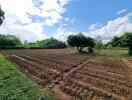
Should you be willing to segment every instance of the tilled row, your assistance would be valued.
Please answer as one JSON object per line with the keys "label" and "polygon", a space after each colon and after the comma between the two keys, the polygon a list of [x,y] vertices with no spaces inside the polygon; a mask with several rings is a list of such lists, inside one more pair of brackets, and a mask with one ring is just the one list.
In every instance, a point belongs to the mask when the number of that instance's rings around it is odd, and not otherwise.
{"label": "tilled row", "polygon": [[129,89],[130,88],[132,88],[132,82],[123,81],[115,78],[104,75],[102,75],[98,73],[95,71],[93,71],[94,69],[92,71],[88,69],[89,70],[79,70],[76,72],[82,74],[86,76],[90,76],[101,80],[106,81],[110,83],[116,84],[120,86],[124,87],[124,86]]}
{"label": "tilled row", "polygon": [[23,53],[17,52],[19,53],[13,54],[15,55],[9,54],[9,59],[11,60],[20,66],[20,69],[24,72],[30,77],[37,83],[43,87],[50,86],[55,83],[56,84],[52,86],[58,85],[59,86],[61,91],[70,96],[78,99],[85,100],[130,100],[132,99],[127,99],[125,98],[130,98],[132,91],[132,81],[127,72],[125,72],[125,66],[121,63],[123,62],[117,63],[118,61],[119,60],[109,61],[106,58],[104,62],[102,57],[101,56],[101,61],[99,56],[98,59],[100,61],[96,61],[96,57],[93,57],[93,59],[88,61],[90,57],[90,56],[74,54],[55,54],[43,53],[45,54],[40,53],[38,54],[34,52]]}
{"label": "tilled row", "polygon": [[[107,78],[107,76],[111,78],[114,78],[118,80],[124,81],[130,83],[132,82],[132,81],[129,76],[128,77],[125,73],[124,75],[117,73],[113,72],[102,66],[102,68],[101,68],[96,65],[92,64],[88,64],[88,65],[82,68],[82,70],[89,71],[93,73],[95,73],[106,76]],[[122,73],[124,73],[123,71]],[[81,70],[81,69],[80,68],[80,70]]]}
{"label": "tilled row", "polygon": [[118,86],[120,85],[115,84],[105,81],[95,78],[89,75],[90,76],[80,74],[76,74],[75,76],[74,74],[74,78],[79,81],[81,81],[87,84],[90,84],[94,86],[102,89],[111,92],[109,93],[113,93],[123,97],[128,97],[131,92],[132,91],[124,87]]}
{"label": "tilled row", "polygon": [[20,69],[25,73],[36,81],[39,85],[44,86],[52,83],[52,81],[56,79],[60,74],[59,72],[54,71],[51,69],[42,65],[23,59],[18,58],[20,57],[15,56],[11,56],[10,59],[11,60],[20,66]]}
{"label": "tilled row", "polygon": [[81,99],[82,100],[94,100],[92,99],[97,100],[123,100],[119,97],[117,97],[104,91],[102,91],[98,89],[91,86],[80,84],[80,82],[78,82],[74,80],[73,80],[70,78],[65,80],[63,85],[61,85],[61,90],[65,92],[65,93],[70,95]]}

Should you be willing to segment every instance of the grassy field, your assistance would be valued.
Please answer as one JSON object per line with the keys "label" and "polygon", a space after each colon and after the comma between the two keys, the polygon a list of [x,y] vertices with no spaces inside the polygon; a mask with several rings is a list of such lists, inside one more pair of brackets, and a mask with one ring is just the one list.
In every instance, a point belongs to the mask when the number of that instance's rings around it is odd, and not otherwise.
{"label": "grassy field", "polygon": [[36,84],[35,84],[31,81],[23,74],[16,68],[17,67],[5,59],[3,55],[0,54],[0,100],[38,100],[42,94],[41,93],[40,89],[38,88]]}
{"label": "grassy field", "polygon": [[129,57],[128,52],[128,50],[123,49],[117,50],[119,49],[110,49],[112,50],[106,49],[101,49],[103,50],[98,51],[100,50],[95,50],[95,53],[98,55],[106,56],[119,57]]}

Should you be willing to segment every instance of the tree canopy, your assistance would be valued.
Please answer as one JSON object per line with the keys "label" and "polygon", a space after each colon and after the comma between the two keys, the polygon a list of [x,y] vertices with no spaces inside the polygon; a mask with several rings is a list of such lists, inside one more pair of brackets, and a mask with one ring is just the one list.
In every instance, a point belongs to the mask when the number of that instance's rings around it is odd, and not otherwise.
{"label": "tree canopy", "polygon": [[3,12],[0,5],[0,26],[2,24],[4,19],[5,19],[4,14],[4,10]]}
{"label": "tree canopy", "polygon": [[17,46],[21,45],[21,42],[19,38],[13,35],[6,35],[0,34],[0,47],[11,46]]}
{"label": "tree canopy", "polygon": [[126,33],[122,36],[122,41],[124,41],[124,45],[129,48],[129,55],[132,55],[132,32],[128,33],[130,32]]}
{"label": "tree canopy", "polygon": [[92,49],[95,45],[95,43],[94,39],[93,39],[89,37],[84,36],[84,35],[80,33],[76,35],[69,35],[67,41],[68,45],[74,47],[76,47],[78,51],[78,52],[82,52],[82,51],[84,47],[88,47],[89,48],[89,52],[91,52],[91,47]]}
{"label": "tree canopy", "polygon": [[63,42],[53,38],[49,38],[51,39],[47,39],[40,41],[38,41],[34,43],[29,43],[29,48],[39,48],[52,49],[62,48],[66,48],[66,44]]}
{"label": "tree canopy", "polygon": [[118,36],[114,36],[112,40],[108,43],[106,44],[108,45],[112,45],[114,47],[128,47],[129,49],[129,55],[132,55],[132,32],[128,32],[123,35],[119,37]]}

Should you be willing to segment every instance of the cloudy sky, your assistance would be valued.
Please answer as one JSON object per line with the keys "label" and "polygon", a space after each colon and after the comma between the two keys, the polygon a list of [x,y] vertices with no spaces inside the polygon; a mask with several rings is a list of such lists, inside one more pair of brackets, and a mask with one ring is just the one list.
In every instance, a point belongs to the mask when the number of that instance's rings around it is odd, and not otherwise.
{"label": "cloudy sky", "polygon": [[0,4],[2,7],[3,11],[5,11],[5,18],[4,22],[0,28],[0,33],[3,34],[10,34],[18,36],[22,40],[28,40],[29,42],[33,42],[37,40],[47,39],[45,38],[53,37],[63,41],[65,41],[68,35],[72,34],[76,34],[80,32],[81,32],[88,36],[95,38],[99,36],[101,36],[104,42],[105,42],[109,41],[112,37],[116,35],[119,36],[123,34],[125,32],[132,32],[132,0],[0,0]]}

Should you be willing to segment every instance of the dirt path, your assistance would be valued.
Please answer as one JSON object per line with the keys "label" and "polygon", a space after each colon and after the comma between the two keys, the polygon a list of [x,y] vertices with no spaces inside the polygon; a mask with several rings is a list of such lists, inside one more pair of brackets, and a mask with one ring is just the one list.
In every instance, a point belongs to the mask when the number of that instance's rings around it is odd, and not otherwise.
{"label": "dirt path", "polygon": [[69,75],[82,67],[90,61],[93,59],[91,58],[89,59],[78,66],[74,68],[72,68],[69,72],[65,73],[63,77],[65,78]]}
{"label": "dirt path", "polygon": [[[89,59],[76,67],[71,69],[70,71],[63,74],[61,79],[56,83],[58,84],[53,84],[47,87],[50,87],[51,89],[58,98],[60,100],[71,100],[74,98],[62,92],[59,87],[62,85],[63,80],[67,79],[65,78],[67,77],[72,73],[84,66],[85,64],[92,60],[92,58]],[[73,99],[76,100],[77,100],[77,98]]]}
{"label": "dirt path", "polygon": [[131,70],[132,68],[132,63],[129,62],[127,58],[122,58],[122,60]]}
{"label": "dirt path", "polygon": [[[131,70],[131,71],[129,70],[126,71],[130,74],[131,79],[132,78],[132,63],[127,60],[129,59],[125,58],[120,59],[122,60],[125,65],[127,65],[127,68],[128,66]],[[128,98],[132,99],[130,98],[132,98],[132,93],[131,93]]]}
{"label": "dirt path", "polygon": [[129,73],[131,78],[132,78],[132,63],[127,60],[129,59],[125,58],[123,58],[121,59],[126,66],[130,68],[130,70],[127,69],[126,71]]}

